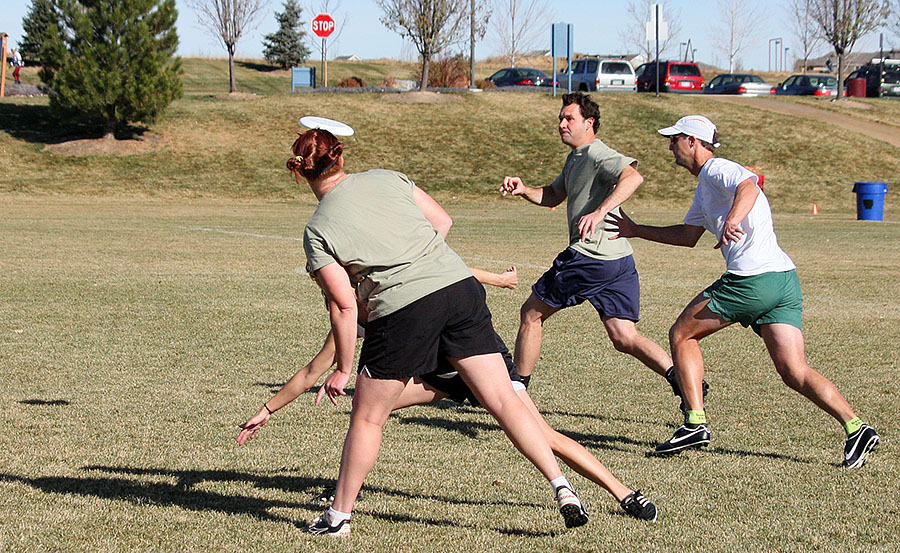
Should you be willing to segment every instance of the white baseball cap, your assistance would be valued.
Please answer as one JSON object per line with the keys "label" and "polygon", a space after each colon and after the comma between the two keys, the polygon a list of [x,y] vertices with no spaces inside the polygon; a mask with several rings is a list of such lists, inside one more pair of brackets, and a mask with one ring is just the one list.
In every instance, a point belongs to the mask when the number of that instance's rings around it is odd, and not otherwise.
{"label": "white baseball cap", "polygon": [[674,125],[657,131],[664,136],[672,136],[682,134],[692,136],[711,144],[716,148],[720,146],[719,142],[714,142],[717,128],[709,119],[701,115],[690,115],[679,119]]}

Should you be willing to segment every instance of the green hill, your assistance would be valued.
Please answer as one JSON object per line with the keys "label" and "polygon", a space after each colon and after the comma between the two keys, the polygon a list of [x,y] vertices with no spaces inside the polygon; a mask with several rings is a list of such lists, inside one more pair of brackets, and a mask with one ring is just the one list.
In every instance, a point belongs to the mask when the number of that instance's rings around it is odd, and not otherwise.
{"label": "green hill", "polygon": [[[88,137],[51,119],[45,98],[7,98],[0,101],[0,162],[6,169],[0,177],[0,192],[286,199],[309,196],[307,187],[294,182],[283,167],[303,114],[317,114],[346,121],[358,131],[348,142],[347,165],[352,172],[380,166],[404,171],[426,190],[463,197],[493,197],[504,175],[519,175],[532,186],[547,183],[557,175],[567,151],[555,134],[559,101],[546,92],[490,92],[442,94],[430,103],[409,102],[413,96],[390,93],[289,93],[289,74],[258,62],[238,62],[237,83],[242,94],[228,96],[226,60],[186,59],[185,64],[185,97],[175,103],[143,134],[145,147],[126,151],[133,155],[75,156],[49,152],[69,140]],[[688,113],[704,113],[719,125],[723,145],[719,154],[756,168],[766,176],[766,191],[778,210],[808,210],[811,202],[821,209],[852,209],[852,184],[861,180],[887,181],[892,188],[900,171],[900,158],[896,147],[824,124],[718,102],[700,96],[613,94],[597,96],[602,110],[600,137],[611,146],[640,160],[639,169],[646,179],[637,197],[661,201],[690,199],[693,189],[693,177],[673,164],[667,144],[655,131]],[[329,78],[356,75],[371,83],[389,77],[410,78],[414,65],[382,61],[329,63]],[[870,100],[870,111],[897,119],[896,100]]]}

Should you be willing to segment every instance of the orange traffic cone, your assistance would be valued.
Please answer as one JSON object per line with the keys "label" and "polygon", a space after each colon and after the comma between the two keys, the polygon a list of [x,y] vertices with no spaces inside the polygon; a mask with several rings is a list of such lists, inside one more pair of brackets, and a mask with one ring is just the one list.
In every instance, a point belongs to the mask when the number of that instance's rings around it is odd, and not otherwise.
{"label": "orange traffic cone", "polygon": [[812,215],[818,215],[818,211],[817,206],[816,204],[812,204],[812,209],[811,211]]}

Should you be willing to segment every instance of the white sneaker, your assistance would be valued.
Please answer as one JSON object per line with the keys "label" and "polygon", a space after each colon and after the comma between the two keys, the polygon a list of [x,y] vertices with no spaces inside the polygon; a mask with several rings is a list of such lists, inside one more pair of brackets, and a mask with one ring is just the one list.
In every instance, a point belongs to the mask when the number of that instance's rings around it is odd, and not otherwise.
{"label": "white sneaker", "polygon": [[571,528],[581,526],[587,523],[588,519],[588,514],[574,490],[566,486],[561,486],[556,493],[556,499],[560,512],[564,519],[567,528]]}

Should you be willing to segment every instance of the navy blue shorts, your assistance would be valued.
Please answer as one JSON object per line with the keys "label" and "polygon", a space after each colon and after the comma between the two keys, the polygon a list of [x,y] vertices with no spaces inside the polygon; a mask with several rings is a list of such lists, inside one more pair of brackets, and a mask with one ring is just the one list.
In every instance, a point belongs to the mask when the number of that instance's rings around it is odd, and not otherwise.
{"label": "navy blue shorts", "polygon": [[[438,370],[427,374],[423,374],[419,377],[422,381],[438,391],[448,395],[450,399],[458,403],[464,403],[467,399],[472,406],[480,406],[479,402],[471,390],[449,361],[445,358],[440,358],[438,362]],[[522,379],[517,371],[511,355],[506,345],[498,334],[494,332],[495,341],[508,369],[510,379],[513,383],[518,382],[522,383]],[[526,389],[523,383],[519,389]]]}
{"label": "navy blue shorts", "polygon": [[632,255],[614,260],[600,260],[582,254],[571,248],[567,248],[557,256],[552,266],[532,287],[533,294],[552,308],[561,309],[581,304],[586,300],[590,302],[601,316],[630,320],[635,322],[639,321],[640,299],[640,290],[639,279]]}
{"label": "navy blue shorts", "polygon": [[486,305],[484,288],[473,276],[431,293],[394,312],[371,321],[366,326],[366,335],[360,355],[359,370],[365,369],[373,379],[405,379],[434,371],[438,365],[438,359],[446,357],[459,358],[498,352],[489,310]]}

